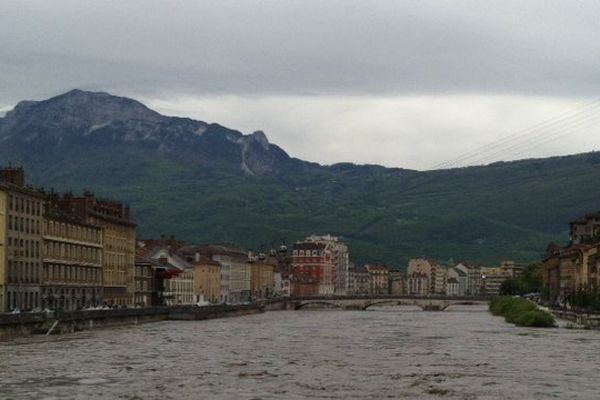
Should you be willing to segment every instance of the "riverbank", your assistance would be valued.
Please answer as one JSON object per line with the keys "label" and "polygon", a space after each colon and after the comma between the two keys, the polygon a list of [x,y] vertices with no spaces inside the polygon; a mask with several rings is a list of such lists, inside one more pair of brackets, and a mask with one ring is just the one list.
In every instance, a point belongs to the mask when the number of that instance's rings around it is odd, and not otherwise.
{"label": "riverbank", "polygon": [[555,318],[567,321],[573,325],[566,325],[570,326],[581,327],[587,329],[593,329],[600,330],[600,315],[596,314],[590,314],[560,309],[555,309],[549,308],[548,311],[555,316]]}
{"label": "riverbank", "polygon": [[489,309],[492,314],[505,317],[506,322],[525,327],[555,327],[556,323],[553,315],[545,311],[538,308],[536,304],[521,298],[509,296],[501,296],[491,299]]}
{"label": "riverbank", "polygon": [[201,307],[193,306],[169,307],[156,307],[132,309],[83,310],[70,312],[29,313],[13,314],[0,314],[0,341],[37,334],[62,334],[85,330],[131,325],[168,320],[200,320],[233,317],[264,312],[264,306],[255,304],[247,305],[218,305]]}

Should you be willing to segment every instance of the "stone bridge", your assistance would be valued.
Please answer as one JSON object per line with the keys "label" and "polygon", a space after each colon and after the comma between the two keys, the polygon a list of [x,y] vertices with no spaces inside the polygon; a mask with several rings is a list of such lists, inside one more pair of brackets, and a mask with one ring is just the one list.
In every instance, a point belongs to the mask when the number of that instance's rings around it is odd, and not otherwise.
{"label": "stone bridge", "polygon": [[396,296],[380,295],[378,296],[333,296],[311,297],[290,297],[271,301],[266,309],[273,309],[298,310],[307,307],[337,308],[347,310],[365,310],[372,306],[381,305],[416,306],[426,311],[442,311],[453,305],[487,305],[489,297],[454,297],[432,296]]}

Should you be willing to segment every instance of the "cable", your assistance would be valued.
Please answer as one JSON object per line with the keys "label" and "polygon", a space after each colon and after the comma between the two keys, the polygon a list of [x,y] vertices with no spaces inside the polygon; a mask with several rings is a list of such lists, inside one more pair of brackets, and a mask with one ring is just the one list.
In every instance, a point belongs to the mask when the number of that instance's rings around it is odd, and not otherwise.
{"label": "cable", "polygon": [[572,119],[576,119],[581,117],[585,117],[589,113],[595,113],[600,105],[600,98],[568,111],[562,113],[554,117],[517,132],[513,134],[487,144],[465,153],[455,158],[436,165],[431,169],[439,169],[448,168],[464,162],[473,157],[482,155],[499,147],[507,144],[507,142],[512,142],[523,139],[527,139],[527,136],[534,132],[538,131],[552,125],[568,123]]}
{"label": "cable", "polygon": [[[527,148],[533,148],[542,143],[547,143],[557,139],[573,132],[573,131],[597,121],[600,116],[600,114],[591,115],[569,126],[562,128],[554,128],[536,135],[530,138],[526,141],[513,144],[509,147],[500,149],[483,157],[478,158],[471,162],[472,165],[479,165],[486,164],[500,158],[505,158],[509,156],[516,156],[512,154],[513,150],[519,150],[524,147]],[[522,152],[517,153],[521,154]]]}

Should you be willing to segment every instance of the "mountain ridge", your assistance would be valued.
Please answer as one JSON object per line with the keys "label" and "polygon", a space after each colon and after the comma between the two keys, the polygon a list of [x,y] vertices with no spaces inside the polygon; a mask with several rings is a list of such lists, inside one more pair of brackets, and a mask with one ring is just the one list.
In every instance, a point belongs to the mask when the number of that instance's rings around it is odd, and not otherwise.
{"label": "mountain ridge", "polygon": [[46,100],[22,102],[0,119],[0,163],[22,162],[31,181],[36,185],[74,191],[90,189],[102,195],[131,203],[141,237],[157,236],[163,233],[196,242],[234,241],[253,248],[283,240],[291,242],[311,233],[332,233],[343,237],[350,244],[355,260],[381,262],[394,266],[402,265],[409,257],[427,256],[447,260],[451,258],[492,264],[507,258],[525,262],[537,259],[549,241],[565,241],[566,222],[580,214],[600,208],[595,197],[600,187],[600,154],[594,152],[577,155],[515,161],[445,170],[423,171],[348,163],[324,165],[291,157],[261,131],[245,134],[218,124],[161,115],[135,100],[102,93],[75,90]]}

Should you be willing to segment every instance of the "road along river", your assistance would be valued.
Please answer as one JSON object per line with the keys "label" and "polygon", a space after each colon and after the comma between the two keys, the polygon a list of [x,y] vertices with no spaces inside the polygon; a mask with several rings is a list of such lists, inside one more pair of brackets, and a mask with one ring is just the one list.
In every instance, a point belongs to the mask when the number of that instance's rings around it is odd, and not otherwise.
{"label": "road along river", "polygon": [[517,328],[490,314],[481,307],[455,306],[443,312],[426,312],[406,307],[381,307],[366,311],[333,311],[327,310],[283,311],[219,320],[181,322],[170,321],[113,329],[90,331],[56,337],[35,337],[0,343],[0,399],[302,399],[306,398],[339,399],[426,398],[437,399],[600,399],[600,332],[582,330]]}

